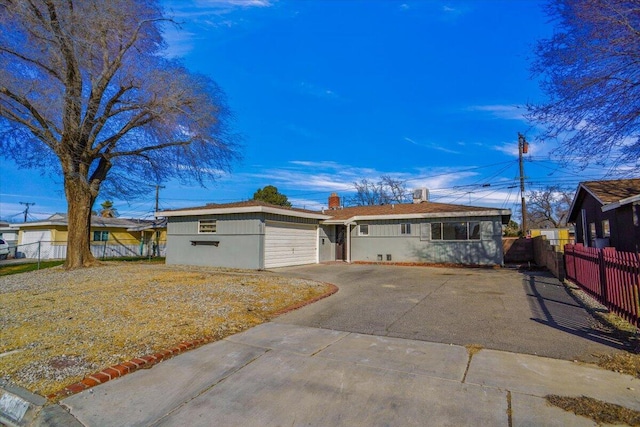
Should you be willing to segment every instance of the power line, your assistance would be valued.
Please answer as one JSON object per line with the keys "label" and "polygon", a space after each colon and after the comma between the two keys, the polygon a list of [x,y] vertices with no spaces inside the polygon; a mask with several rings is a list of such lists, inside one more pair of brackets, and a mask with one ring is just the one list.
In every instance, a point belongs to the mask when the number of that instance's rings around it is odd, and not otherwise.
{"label": "power line", "polygon": [[31,205],[32,206],[36,204],[33,202],[18,202],[22,205],[25,205],[26,207],[23,213],[24,213],[24,220],[23,222],[27,223],[27,218],[29,213],[29,209]]}

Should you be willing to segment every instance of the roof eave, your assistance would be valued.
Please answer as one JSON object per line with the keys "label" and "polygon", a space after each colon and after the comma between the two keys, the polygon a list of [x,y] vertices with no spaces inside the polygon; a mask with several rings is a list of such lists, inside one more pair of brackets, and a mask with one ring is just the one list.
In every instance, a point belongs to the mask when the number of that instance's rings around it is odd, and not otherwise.
{"label": "roof eave", "polygon": [[266,206],[248,206],[244,207],[214,208],[209,208],[186,210],[164,211],[155,212],[155,217],[173,217],[188,216],[211,215],[227,214],[246,213],[266,213],[312,219],[318,219],[320,220],[332,218],[328,215],[297,211]]}
{"label": "roof eave", "polygon": [[351,222],[360,221],[407,219],[429,219],[438,218],[461,217],[497,216],[511,216],[511,209],[496,209],[498,210],[474,211],[462,211],[442,212],[422,213],[400,214],[364,215],[358,215],[344,219],[332,219],[323,221],[323,224],[331,225],[334,224],[346,224]]}
{"label": "roof eave", "polygon": [[640,201],[640,194],[633,196],[622,199],[616,202],[610,203],[602,206],[602,211],[605,212],[616,209],[622,206],[632,203]]}

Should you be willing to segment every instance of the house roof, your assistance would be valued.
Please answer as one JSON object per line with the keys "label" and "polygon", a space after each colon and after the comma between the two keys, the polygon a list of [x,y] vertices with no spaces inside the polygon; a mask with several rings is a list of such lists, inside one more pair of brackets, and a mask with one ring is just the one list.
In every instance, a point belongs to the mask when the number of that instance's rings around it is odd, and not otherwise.
{"label": "house roof", "polygon": [[[95,216],[91,216],[91,227],[110,227],[130,229],[137,228],[143,226],[146,228],[154,228],[155,221],[151,220],[120,218],[114,218]],[[20,228],[25,228],[45,226],[68,226],[68,218],[66,214],[56,213],[45,220],[35,221],[18,224],[15,225]],[[138,230],[129,230],[133,232]]]}
{"label": "house roof", "polygon": [[376,205],[366,206],[348,207],[329,211],[325,210],[324,213],[331,216],[330,220],[325,221],[325,223],[342,223],[360,220],[393,219],[430,218],[459,216],[463,217],[468,216],[492,216],[497,215],[510,217],[511,213],[510,209],[498,209],[485,207],[469,206],[430,202],[423,202],[421,203]]}
{"label": "house roof", "polygon": [[396,204],[350,207],[318,212],[309,210],[283,207],[253,200],[242,202],[223,204],[209,204],[204,206],[157,212],[156,216],[180,216],[259,212],[265,212],[300,217],[319,219],[328,224],[340,224],[360,220],[426,218],[461,216],[483,216],[492,215],[511,216],[511,211],[507,209],[495,209],[491,208],[428,202],[417,204]]}
{"label": "house roof", "polygon": [[596,181],[588,181],[580,183],[580,185],[593,195],[603,204],[611,203],[640,194],[640,179],[622,179],[618,180]]}
{"label": "house roof", "polygon": [[585,193],[592,195],[602,206],[603,211],[614,209],[624,204],[640,200],[640,177],[633,179],[606,180],[596,181],[589,181],[581,182],[578,187],[570,208],[569,221],[573,222],[577,216],[577,209]]}
{"label": "house roof", "polygon": [[206,215],[236,213],[270,213],[297,217],[317,219],[328,219],[329,216],[316,211],[296,208],[285,207],[255,200],[221,204],[212,203],[202,206],[156,212],[156,216],[166,217],[179,216]]}

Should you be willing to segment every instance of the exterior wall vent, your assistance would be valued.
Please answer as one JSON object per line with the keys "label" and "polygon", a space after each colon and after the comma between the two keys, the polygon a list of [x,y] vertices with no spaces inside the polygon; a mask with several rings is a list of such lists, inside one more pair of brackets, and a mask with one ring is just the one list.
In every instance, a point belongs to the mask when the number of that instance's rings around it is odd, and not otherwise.
{"label": "exterior wall vent", "polygon": [[429,190],[426,188],[421,188],[413,191],[413,203],[420,203],[425,202],[429,200]]}

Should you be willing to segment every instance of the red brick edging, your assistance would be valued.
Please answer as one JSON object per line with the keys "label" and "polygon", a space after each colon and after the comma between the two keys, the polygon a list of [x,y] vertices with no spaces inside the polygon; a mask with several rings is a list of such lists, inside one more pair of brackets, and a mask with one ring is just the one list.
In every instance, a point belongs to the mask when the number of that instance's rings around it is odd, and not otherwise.
{"label": "red brick edging", "polygon": [[[90,388],[135,371],[139,369],[147,369],[163,360],[171,358],[176,355],[214,341],[216,341],[216,337],[205,337],[195,340],[182,342],[173,348],[150,355],[144,356],[114,365],[95,373],[88,375],[81,381],[70,385],[57,392],[51,394],[46,397],[50,400],[57,401]],[[273,317],[296,310],[300,308],[318,301],[332,295],[338,291],[338,287],[332,284],[324,284],[329,286],[329,290],[325,293],[319,296],[303,302],[295,304],[284,309],[278,311],[273,314]]]}

